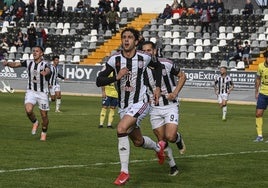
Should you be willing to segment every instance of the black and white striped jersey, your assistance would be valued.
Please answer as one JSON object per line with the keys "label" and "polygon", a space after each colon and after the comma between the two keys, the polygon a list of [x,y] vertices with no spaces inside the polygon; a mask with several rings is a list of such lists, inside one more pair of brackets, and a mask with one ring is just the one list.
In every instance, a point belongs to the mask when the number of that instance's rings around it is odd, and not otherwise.
{"label": "black and white striped jersey", "polygon": [[[172,93],[176,86],[177,82],[177,75],[179,74],[180,70],[172,61],[165,58],[158,58],[158,59],[161,64],[162,70],[161,89],[161,95],[159,99],[159,104],[155,106],[162,106],[163,106],[175,103],[177,102],[177,99],[172,101],[168,101],[167,98],[168,93]],[[154,99],[153,92],[156,86],[155,85],[155,76],[154,69],[152,69],[148,67],[146,70],[145,77],[145,83],[147,87],[148,93],[150,95],[150,99],[152,102]],[[154,102],[150,104],[155,105]]]}
{"label": "black and white striped jersey", "polygon": [[217,87],[219,95],[220,94],[224,94],[228,93],[228,91],[231,85],[233,85],[233,83],[231,77],[227,75],[228,76],[222,77],[224,76],[218,76],[215,80],[215,86]]}
{"label": "black and white striped jersey", "polygon": [[55,65],[51,64],[50,69],[51,73],[50,74],[49,85],[57,85],[58,83],[58,78],[64,79],[64,78],[63,76],[59,74],[59,70],[58,66],[53,66]]}
{"label": "black and white striped jersey", "polygon": [[27,68],[28,76],[28,80],[27,89],[35,91],[44,92],[48,92],[48,82],[45,76],[41,75],[40,72],[44,70],[46,69],[44,68],[49,68],[48,62],[47,62],[43,60],[39,63],[36,63],[32,60],[28,60],[21,62],[21,64],[22,66]]}
{"label": "black and white striped jersey", "polygon": [[111,66],[115,71],[116,75],[122,68],[127,67],[129,71],[128,75],[126,75],[117,82],[118,91],[119,99],[119,107],[124,108],[125,108],[130,104],[138,103],[143,101],[146,102],[148,101],[148,96],[146,93],[146,87],[144,84],[144,72],[151,60],[151,56],[147,54],[140,51],[137,51],[133,57],[131,58],[126,58],[121,54],[123,53],[117,53],[110,57],[107,63],[107,66]]}

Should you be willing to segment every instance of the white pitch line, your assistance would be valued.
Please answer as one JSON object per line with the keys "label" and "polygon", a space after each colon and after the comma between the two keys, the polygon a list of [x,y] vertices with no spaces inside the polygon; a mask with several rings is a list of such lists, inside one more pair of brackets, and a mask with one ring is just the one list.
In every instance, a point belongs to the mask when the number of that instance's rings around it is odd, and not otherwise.
{"label": "white pitch line", "polygon": [[[62,165],[47,167],[36,167],[20,169],[2,170],[0,170],[0,173],[21,172],[26,171],[48,170],[52,169],[71,168],[80,168],[92,166],[114,165],[116,165],[120,164],[120,162],[111,162],[109,163],[98,163],[87,165]],[[236,153],[231,152],[229,153],[210,154],[198,155],[186,155],[174,158],[205,158],[219,156],[241,155],[245,154],[268,153],[268,150],[260,150],[258,151],[244,151]],[[141,163],[143,162],[154,161],[158,159],[153,159],[151,160],[133,160],[129,162],[132,163]]]}

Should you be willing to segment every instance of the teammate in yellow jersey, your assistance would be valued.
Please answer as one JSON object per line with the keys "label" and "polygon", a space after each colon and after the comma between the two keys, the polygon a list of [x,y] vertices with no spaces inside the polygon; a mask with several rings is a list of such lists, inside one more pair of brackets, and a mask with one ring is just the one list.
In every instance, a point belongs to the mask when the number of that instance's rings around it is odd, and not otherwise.
{"label": "teammate in yellow jersey", "polygon": [[[109,84],[109,85],[101,87],[102,91],[102,107],[100,115],[100,121],[99,128],[103,128],[104,120],[105,122],[106,114],[109,107],[109,111],[107,128],[113,128],[112,125],[116,108],[118,104],[118,94],[116,89],[114,83]],[[110,76],[111,78],[113,75],[113,73],[111,73]]]}
{"label": "teammate in yellow jersey", "polygon": [[[258,67],[255,83],[255,96],[257,101],[256,108],[256,124],[257,136],[254,142],[262,142],[263,140],[262,128],[263,124],[263,118],[264,110],[266,110],[268,103],[268,51],[264,52],[265,62],[259,64]],[[268,141],[265,142],[268,143]]]}

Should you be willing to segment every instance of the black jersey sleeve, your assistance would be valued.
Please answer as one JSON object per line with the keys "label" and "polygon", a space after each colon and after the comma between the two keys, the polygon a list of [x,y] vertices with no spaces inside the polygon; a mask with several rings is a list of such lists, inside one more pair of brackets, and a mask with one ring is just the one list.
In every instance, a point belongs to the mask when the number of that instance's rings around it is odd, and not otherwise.
{"label": "black jersey sleeve", "polygon": [[113,68],[108,64],[107,63],[105,69],[100,72],[97,77],[96,82],[97,87],[105,86],[110,84],[116,81],[116,76],[117,75],[113,74],[115,76],[111,77],[107,77],[109,76],[111,72],[115,72]]}

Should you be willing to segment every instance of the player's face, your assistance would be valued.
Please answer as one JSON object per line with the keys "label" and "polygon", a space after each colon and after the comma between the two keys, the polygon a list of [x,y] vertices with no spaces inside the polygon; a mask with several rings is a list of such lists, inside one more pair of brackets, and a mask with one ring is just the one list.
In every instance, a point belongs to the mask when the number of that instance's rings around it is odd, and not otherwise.
{"label": "player's face", "polygon": [[59,63],[59,59],[57,58],[56,57],[53,61],[53,62],[56,67]]}
{"label": "player's face", "polygon": [[126,52],[130,52],[134,50],[135,50],[135,48],[137,44],[138,41],[135,38],[132,32],[128,31],[127,31],[125,32],[124,32],[121,39],[122,45],[123,50]]}
{"label": "player's face", "polygon": [[221,67],[220,72],[221,75],[225,75],[227,70],[225,69],[227,68],[222,68]]}
{"label": "player's face", "polygon": [[142,49],[143,51],[148,53],[152,55],[155,55],[155,51],[152,46],[151,44],[146,44],[142,46]]}
{"label": "player's face", "polygon": [[39,47],[35,47],[32,52],[33,52],[33,56],[35,61],[41,59],[43,55],[43,52]]}

